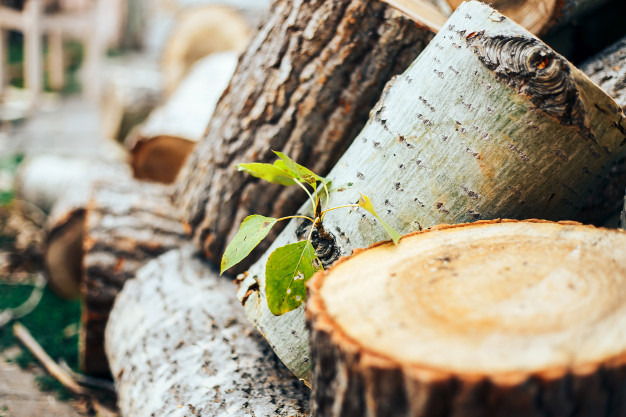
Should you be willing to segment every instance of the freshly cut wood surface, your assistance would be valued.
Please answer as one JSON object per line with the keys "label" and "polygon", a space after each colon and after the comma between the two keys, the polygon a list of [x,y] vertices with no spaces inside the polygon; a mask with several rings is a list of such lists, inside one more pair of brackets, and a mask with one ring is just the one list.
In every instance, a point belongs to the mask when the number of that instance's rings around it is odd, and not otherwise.
{"label": "freshly cut wood surface", "polygon": [[151,261],[138,271],[135,279],[129,280],[116,301],[106,333],[106,347],[119,398],[118,404],[123,415],[135,417],[152,416],[234,416],[303,417],[308,414],[310,391],[289,373],[275,356],[267,344],[247,321],[235,296],[235,285],[229,280],[223,279],[203,261],[195,248],[188,244],[179,250],[171,251]]}
{"label": "freshly cut wood surface", "polygon": [[84,299],[80,340],[80,361],[83,372],[94,375],[108,375],[109,370],[104,353],[103,339],[105,326],[114,300],[127,279],[133,277],[137,269],[148,261],[165,252],[178,247],[188,240],[181,223],[176,216],[177,212],[169,200],[170,188],[163,185],[129,180],[122,182],[105,182],[96,184],[86,214],[83,248],[84,254],[82,268],[83,274],[82,289]]}
{"label": "freshly cut wood surface", "polygon": [[[243,55],[227,90],[218,103],[204,139],[200,141],[183,167],[176,183],[175,203],[181,210],[194,238],[209,259],[218,264],[226,246],[245,217],[255,213],[278,218],[294,212],[306,197],[294,187],[288,188],[266,183],[237,171],[234,165],[244,162],[273,162],[276,158],[272,150],[283,151],[295,160],[322,175],[327,173],[363,126],[385,83],[394,75],[404,70],[432,38],[432,31],[420,26],[383,2],[358,0],[329,0],[299,1],[275,0],[270,8],[271,12],[257,30]],[[267,247],[276,232],[272,232],[269,239],[261,244],[257,252],[241,265],[241,271]]]}
{"label": "freshly cut wood surface", "polygon": [[217,102],[228,84],[237,64],[237,52],[223,52],[206,56],[194,64],[187,75],[164,105],[154,110],[145,122],[133,130],[124,143],[130,153],[133,173],[136,178],[146,179],[170,184],[176,177],[185,160],[197,142],[204,136]]}
{"label": "freshly cut wood surface", "polygon": [[162,62],[162,70],[164,74],[167,94],[172,94],[197,61],[211,54],[228,51],[240,52],[248,42],[250,29],[249,25],[239,12],[230,7],[216,4],[188,8],[177,15],[177,21],[164,48]]}
{"label": "freshly cut wood surface", "polygon": [[[327,177],[331,180],[330,207],[358,202],[360,193],[367,195],[382,218],[402,234],[444,223],[459,223],[498,218],[543,218],[553,220],[570,220],[580,209],[612,165],[626,154],[626,122],[621,107],[570,63],[550,49],[537,38],[493,9],[477,1],[469,1],[462,4],[406,72],[390,81],[371,113],[370,120]],[[250,269],[239,293],[249,318],[268,339],[280,358],[301,378],[306,379],[309,368],[303,309],[277,317],[269,311],[265,296],[265,264],[273,249],[305,238],[301,220],[290,222],[268,250]],[[339,256],[387,238],[385,231],[372,216],[358,208],[329,211],[322,222],[327,238],[319,240],[318,250],[324,263],[331,263]],[[299,213],[310,214],[310,205],[304,204]]]}
{"label": "freshly cut wood surface", "polygon": [[[620,395],[626,384],[626,260],[623,255],[626,242],[625,231],[593,228],[572,222],[520,221],[504,220],[435,228],[405,236],[397,247],[388,241],[360,251],[311,278],[307,306],[307,321],[311,334],[313,409],[315,416],[364,415],[375,416],[468,415],[531,415],[548,410],[555,415],[596,416],[599,410],[609,410],[616,415],[626,412],[626,403]],[[565,389],[571,393],[564,397],[557,394]]]}

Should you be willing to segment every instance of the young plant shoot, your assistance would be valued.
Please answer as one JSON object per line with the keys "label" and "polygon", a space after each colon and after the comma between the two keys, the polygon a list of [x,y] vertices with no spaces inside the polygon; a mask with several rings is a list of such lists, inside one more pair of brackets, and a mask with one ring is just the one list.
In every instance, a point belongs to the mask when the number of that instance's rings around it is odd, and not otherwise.
{"label": "young plant shoot", "polygon": [[319,270],[324,269],[311,242],[311,237],[314,230],[321,231],[325,214],[332,210],[351,207],[360,207],[372,214],[381,224],[396,245],[400,238],[400,234],[383,221],[376,212],[372,203],[367,196],[361,195],[358,203],[328,208],[330,181],[314,173],[307,168],[296,163],[283,153],[274,151],[279,158],[272,164],[259,163],[239,164],[238,169],[269,182],[286,186],[299,185],[307,194],[312,204],[313,216],[296,215],[274,218],[257,215],[251,215],[245,218],[237,233],[224,252],[221,263],[221,274],[244,259],[266,237],[273,226],[280,221],[296,218],[302,218],[311,223],[310,231],[306,240],[300,241],[277,248],[270,256],[266,264],[265,276],[266,280],[266,294],[269,310],[277,316],[296,309],[304,302],[306,294],[306,282]]}

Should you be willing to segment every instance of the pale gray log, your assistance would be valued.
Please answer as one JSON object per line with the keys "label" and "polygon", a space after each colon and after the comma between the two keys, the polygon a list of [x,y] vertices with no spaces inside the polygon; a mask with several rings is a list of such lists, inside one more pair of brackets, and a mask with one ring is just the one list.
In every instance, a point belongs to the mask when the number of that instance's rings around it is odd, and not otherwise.
{"label": "pale gray log", "polygon": [[167,253],[152,261],[139,270],[135,279],[128,281],[116,300],[106,331],[106,349],[119,397],[119,406],[123,415],[136,417],[147,416],[303,416],[307,414],[309,391],[288,372],[245,318],[241,307],[234,296],[234,284],[228,280],[221,279],[198,256],[190,245]]}

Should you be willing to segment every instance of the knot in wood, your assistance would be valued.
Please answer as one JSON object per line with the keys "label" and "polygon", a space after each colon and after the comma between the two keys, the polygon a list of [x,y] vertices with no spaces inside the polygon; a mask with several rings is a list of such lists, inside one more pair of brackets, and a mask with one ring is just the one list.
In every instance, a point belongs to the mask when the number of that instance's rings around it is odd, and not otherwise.
{"label": "knot in wood", "polygon": [[302,221],[296,230],[297,239],[304,240],[311,233],[311,244],[315,250],[317,256],[325,269],[331,266],[340,256],[340,252],[337,246],[335,238],[332,234],[321,226],[311,231],[311,227],[313,227],[309,221]]}
{"label": "knot in wood", "polygon": [[484,36],[484,32],[465,36],[466,43],[477,55],[480,61],[491,71],[495,74],[497,79],[513,88],[520,94],[527,96],[533,105],[555,118],[563,125],[580,127],[587,137],[593,137],[585,121],[585,110],[575,83],[570,75],[570,66],[566,60],[561,57],[540,41],[535,38],[498,36],[490,37]]}

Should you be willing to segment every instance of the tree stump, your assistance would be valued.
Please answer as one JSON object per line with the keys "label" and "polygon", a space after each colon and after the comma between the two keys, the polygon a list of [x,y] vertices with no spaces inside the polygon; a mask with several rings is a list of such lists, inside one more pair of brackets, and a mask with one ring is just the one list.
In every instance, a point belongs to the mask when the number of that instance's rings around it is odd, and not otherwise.
{"label": "tree stump", "polygon": [[[459,223],[503,217],[520,219],[537,217],[556,220],[569,219],[576,214],[610,167],[626,153],[624,129],[626,122],[619,106],[579,71],[522,28],[492,9],[478,2],[470,1],[460,6],[443,28],[405,73],[391,81],[371,114],[371,119],[328,176],[332,183],[330,207],[358,202],[360,192],[369,196],[380,215],[398,231],[406,233],[444,223]],[[265,297],[265,262],[274,248],[307,238],[307,230],[300,221],[292,221],[258,262],[252,266],[239,291],[247,316],[268,340],[279,356],[299,378],[307,380],[309,368],[307,339],[302,308],[279,317],[271,315]],[[324,220],[325,239],[319,239],[316,247],[324,264],[330,264],[339,256],[387,238],[384,230],[369,213],[354,209],[329,211]],[[305,204],[300,211],[309,214],[311,204]]]}
{"label": "tree stump", "polygon": [[626,261],[622,253],[626,243],[626,232],[585,226],[574,222],[516,221],[507,220],[451,226],[442,226],[405,236],[396,248],[389,241],[357,252],[335,264],[330,270],[317,273],[310,282],[306,321],[311,331],[312,381],[312,411],[318,417],[343,416],[504,416],[560,415],[578,416],[623,415],[626,411],[626,308]]}
{"label": "tree stump", "polygon": [[[235,164],[242,162],[270,162],[276,157],[270,150],[279,150],[287,153],[295,160],[322,174],[329,170],[364,124],[386,81],[403,70],[419,53],[432,37],[431,31],[418,25],[381,1],[346,0],[336,1],[325,0],[299,1],[276,0],[271,7],[272,12],[257,31],[240,61],[230,85],[218,104],[206,135],[187,160],[180,174],[175,193],[175,204],[180,207],[196,241],[202,248],[208,259],[218,263],[226,244],[236,232],[242,219],[252,213],[277,216],[296,209],[303,201],[297,190],[262,183],[235,170]],[[254,253],[261,254],[265,244]]]}
{"label": "tree stump", "polygon": [[172,206],[168,197],[170,189],[160,184],[150,184],[133,181],[112,183],[100,183],[94,187],[92,198],[87,209],[83,244],[84,256],[82,268],[84,275],[82,286],[84,300],[80,344],[80,361],[83,372],[95,375],[109,375],[103,344],[104,329],[114,300],[127,279],[134,276],[137,269],[149,260],[186,242],[187,237],[179,220],[172,214],[177,212]]}
{"label": "tree stump", "polygon": [[143,124],[134,129],[127,138],[125,144],[130,153],[130,163],[135,177],[165,183],[173,182],[185,160],[195,145],[204,135],[218,100],[229,83],[237,63],[237,54],[233,52],[225,52],[204,57],[194,64],[185,78],[163,106],[154,110]]}
{"label": "tree stump", "polygon": [[232,282],[222,279],[201,260],[196,248],[189,244],[178,250],[169,252],[151,261],[138,271],[135,279],[128,281],[115,303],[106,332],[106,347],[119,398],[118,404],[123,416],[181,416],[185,415],[294,417],[307,415],[310,391],[289,374],[265,342],[248,323],[234,294],[236,289]]}

